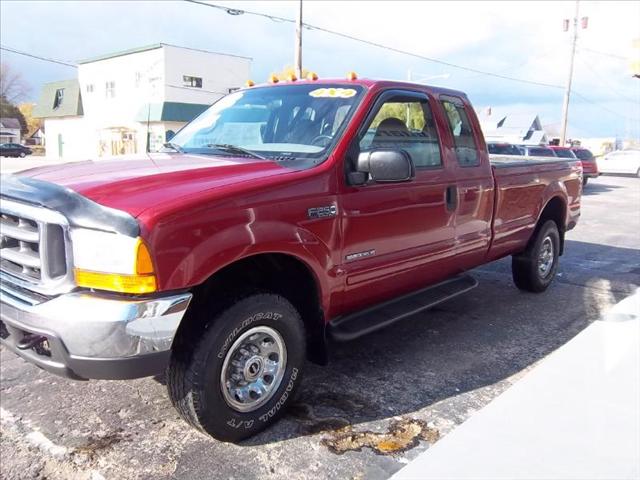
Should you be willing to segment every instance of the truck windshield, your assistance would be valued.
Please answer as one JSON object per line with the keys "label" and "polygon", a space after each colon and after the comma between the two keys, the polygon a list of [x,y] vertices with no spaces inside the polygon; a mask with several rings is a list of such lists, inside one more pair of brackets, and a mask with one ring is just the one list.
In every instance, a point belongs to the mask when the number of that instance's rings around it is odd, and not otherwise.
{"label": "truck windshield", "polygon": [[192,153],[219,155],[242,155],[257,156],[278,160],[308,159],[314,164],[324,161],[362,97],[363,87],[358,85],[300,84],[250,88],[233,93],[222,98],[176,134],[171,140],[171,150]]}

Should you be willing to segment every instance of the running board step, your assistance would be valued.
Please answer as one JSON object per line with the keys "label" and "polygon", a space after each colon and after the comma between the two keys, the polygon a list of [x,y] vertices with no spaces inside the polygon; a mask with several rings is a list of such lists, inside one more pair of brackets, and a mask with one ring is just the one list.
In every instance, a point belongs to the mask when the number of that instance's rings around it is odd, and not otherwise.
{"label": "running board step", "polygon": [[329,332],[332,338],[337,341],[349,341],[377,330],[462,294],[476,287],[479,283],[473,277],[466,275],[459,275],[440,283],[412,293],[391,300],[352,314],[332,320],[329,324]]}

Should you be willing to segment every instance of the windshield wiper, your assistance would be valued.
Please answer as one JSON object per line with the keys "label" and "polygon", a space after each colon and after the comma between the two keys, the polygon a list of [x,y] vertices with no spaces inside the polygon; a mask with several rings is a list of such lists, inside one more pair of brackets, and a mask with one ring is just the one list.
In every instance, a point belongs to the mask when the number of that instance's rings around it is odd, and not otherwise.
{"label": "windshield wiper", "polygon": [[209,148],[214,148],[232,153],[248,155],[258,159],[267,160],[267,158],[252,151],[239,146],[234,145],[230,144],[209,144],[205,146]]}
{"label": "windshield wiper", "polygon": [[171,149],[178,153],[185,153],[185,152],[181,146],[175,143],[169,142],[167,142],[163,144],[163,147],[166,148]]}

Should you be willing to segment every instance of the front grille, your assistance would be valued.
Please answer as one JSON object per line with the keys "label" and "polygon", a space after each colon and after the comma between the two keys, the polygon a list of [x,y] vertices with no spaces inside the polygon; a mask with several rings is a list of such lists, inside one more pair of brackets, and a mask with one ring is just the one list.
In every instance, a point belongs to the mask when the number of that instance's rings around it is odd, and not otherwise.
{"label": "front grille", "polygon": [[42,277],[42,262],[40,256],[40,230],[38,224],[32,220],[8,214],[2,213],[0,217],[0,256],[3,270],[10,273],[39,281]]}
{"label": "front grille", "polygon": [[51,291],[71,283],[70,253],[66,232],[67,225],[65,217],[56,212],[43,208],[3,199],[0,203],[0,270],[3,274],[3,283],[9,278],[15,279],[15,283],[21,287],[29,288],[41,293],[56,293]]}

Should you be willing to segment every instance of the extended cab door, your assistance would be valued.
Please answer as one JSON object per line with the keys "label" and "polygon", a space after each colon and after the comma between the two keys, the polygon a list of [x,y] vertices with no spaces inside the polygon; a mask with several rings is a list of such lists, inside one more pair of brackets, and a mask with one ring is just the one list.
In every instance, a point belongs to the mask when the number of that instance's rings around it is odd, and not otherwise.
{"label": "extended cab door", "polygon": [[360,185],[349,184],[348,178],[340,199],[343,238],[342,265],[345,287],[344,296],[341,303],[344,311],[354,310],[362,306],[383,301],[399,294],[423,287],[450,274],[453,268],[450,261],[454,253],[454,215],[451,194],[455,185],[454,176],[443,160],[439,136],[432,112],[433,104],[425,93],[405,90],[389,90],[380,94],[351,145],[346,161],[347,173],[354,170],[355,160],[359,153],[379,149],[403,150],[409,153],[415,168],[415,177],[408,181],[395,183],[376,183],[370,180]]}
{"label": "extended cab door", "polygon": [[439,95],[441,110],[446,118],[447,126],[446,130],[449,157],[449,161],[455,174],[455,182],[457,189],[457,206],[455,216],[455,230],[456,258],[460,270],[472,268],[482,263],[490,245],[491,237],[491,222],[493,213],[494,191],[494,182],[488,155],[475,113],[466,99],[449,95]]}

